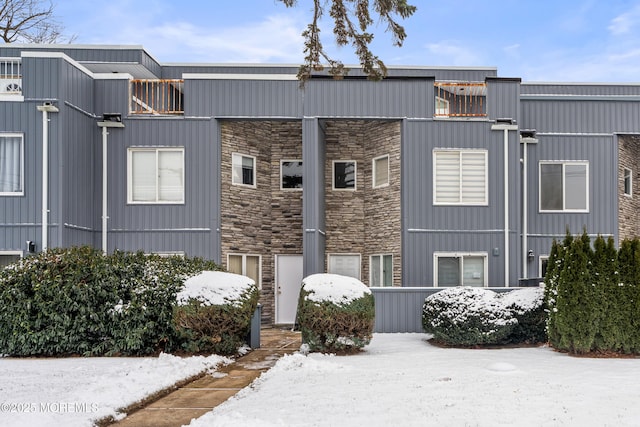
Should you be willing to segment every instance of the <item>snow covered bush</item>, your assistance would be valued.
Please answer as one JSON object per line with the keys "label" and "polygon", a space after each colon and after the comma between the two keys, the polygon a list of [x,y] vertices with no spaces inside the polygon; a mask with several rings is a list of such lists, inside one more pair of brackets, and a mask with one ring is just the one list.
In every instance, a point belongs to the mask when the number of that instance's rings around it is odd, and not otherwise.
{"label": "snow covered bush", "polygon": [[543,340],[545,323],[543,307],[543,292],[541,288],[532,288],[517,290],[501,294],[486,289],[469,287],[454,287],[445,289],[427,297],[423,307],[423,327],[426,332],[433,334],[435,339],[449,345],[471,345],[502,344],[520,342],[538,342]]}
{"label": "snow covered bush", "polygon": [[252,316],[257,306],[259,297],[259,291],[253,279],[248,277],[226,272],[214,271],[205,271],[185,281],[184,287],[177,295],[177,305],[174,311],[174,323],[182,348],[189,352],[213,352],[219,354],[234,354],[243,343],[250,329]]}
{"label": "snow covered bush", "polygon": [[310,351],[325,352],[336,352],[340,353],[358,351],[371,341],[373,331],[375,311],[374,298],[369,288],[357,279],[333,274],[315,274],[305,278],[302,283],[298,306],[297,321],[302,333],[302,342],[308,346]]}
{"label": "snow covered bush", "polygon": [[148,256],[142,253],[116,252],[105,257],[101,251],[88,247],[76,247],[65,249],[53,249],[25,258],[13,265],[0,271],[0,354],[15,356],[54,355],[59,356],[80,354],[86,356],[152,354],[166,349],[173,339],[172,315],[177,293],[186,278],[203,270],[218,268],[214,263],[197,258]]}

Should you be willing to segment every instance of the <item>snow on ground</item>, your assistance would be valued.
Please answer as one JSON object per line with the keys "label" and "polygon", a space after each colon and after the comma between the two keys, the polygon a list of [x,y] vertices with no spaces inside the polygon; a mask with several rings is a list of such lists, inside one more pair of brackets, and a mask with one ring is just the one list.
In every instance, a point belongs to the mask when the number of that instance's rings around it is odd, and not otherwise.
{"label": "snow on ground", "polygon": [[[365,425],[371,427],[395,425],[414,426],[640,426],[640,359],[592,359],[571,357],[546,347],[491,350],[444,349],[429,345],[426,334],[375,334],[372,342],[360,355],[338,356],[315,354],[286,356],[248,388],[201,418],[192,422],[191,427],[216,426],[328,426]],[[130,404],[181,379],[226,360],[217,356],[181,358],[163,354],[160,358],[99,358],[25,359],[0,358],[0,426],[89,426],[93,420],[115,413],[117,408]]]}
{"label": "snow on ground", "polygon": [[217,365],[229,363],[230,359],[218,356],[182,358],[166,354],[162,354],[156,358],[50,358],[0,358],[0,427],[91,426],[95,420],[111,415],[116,417],[118,409],[134,403],[179,381],[195,375],[205,370],[213,370]]}
{"label": "snow on ground", "polygon": [[640,359],[599,359],[577,358],[555,352],[549,347],[485,350],[446,349],[429,345],[426,334],[374,334],[373,340],[363,353],[351,356],[335,356],[318,354],[286,356],[248,388],[204,416],[192,422],[189,427],[222,426],[392,426],[640,426],[640,380]]}

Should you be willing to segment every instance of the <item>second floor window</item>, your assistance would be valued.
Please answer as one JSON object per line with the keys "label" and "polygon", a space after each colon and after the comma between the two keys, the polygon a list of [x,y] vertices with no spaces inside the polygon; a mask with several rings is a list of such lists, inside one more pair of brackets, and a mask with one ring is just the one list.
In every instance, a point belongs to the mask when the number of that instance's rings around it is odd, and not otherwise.
{"label": "second floor window", "polygon": [[256,161],[255,157],[236,153],[232,153],[232,184],[237,185],[241,185],[253,187],[256,187]]}
{"label": "second floor window", "polygon": [[624,194],[627,196],[632,196],[632,170],[625,167],[624,172],[623,180],[624,190]]}
{"label": "second floor window", "polygon": [[541,212],[588,212],[588,162],[541,162],[539,166],[539,206]]}
{"label": "second floor window", "polygon": [[356,190],[356,162],[351,160],[347,161],[333,161],[333,190]]}
{"label": "second floor window", "polygon": [[128,152],[128,203],[184,203],[184,148],[131,148]]}
{"label": "second floor window", "polygon": [[487,176],[487,150],[434,150],[433,155],[433,200],[435,205],[486,205],[488,201]]}
{"label": "second floor window", "polygon": [[301,160],[281,160],[281,189],[294,189],[301,190],[303,187],[303,177],[302,175],[303,171],[302,166],[303,164]]}
{"label": "second floor window", "polygon": [[389,185],[389,155],[385,155],[373,159],[373,179],[372,184],[373,188],[383,187]]}

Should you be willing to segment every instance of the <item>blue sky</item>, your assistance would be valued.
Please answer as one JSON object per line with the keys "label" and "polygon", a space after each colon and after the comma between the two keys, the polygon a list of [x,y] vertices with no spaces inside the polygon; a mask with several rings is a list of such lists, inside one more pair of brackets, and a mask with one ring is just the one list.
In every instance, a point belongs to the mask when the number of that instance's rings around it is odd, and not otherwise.
{"label": "blue sky", "polygon": [[[640,82],[640,0],[451,0],[443,1],[409,0],[419,8],[415,15],[402,22],[409,36],[402,48],[394,47],[383,26],[373,27],[376,34],[373,50],[387,65],[448,66],[495,66],[502,77],[520,77],[525,81]],[[302,39],[300,34],[310,19],[312,0],[299,0],[299,6],[290,10],[277,0],[113,0],[95,3],[84,0],[63,0],[57,2],[55,14],[68,33],[77,34],[76,44],[131,44],[144,46],[161,63],[189,62],[208,63],[234,62],[299,63],[302,59]],[[329,19],[325,18],[324,43],[332,55],[347,64],[358,63],[349,47],[338,49],[333,45]]]}

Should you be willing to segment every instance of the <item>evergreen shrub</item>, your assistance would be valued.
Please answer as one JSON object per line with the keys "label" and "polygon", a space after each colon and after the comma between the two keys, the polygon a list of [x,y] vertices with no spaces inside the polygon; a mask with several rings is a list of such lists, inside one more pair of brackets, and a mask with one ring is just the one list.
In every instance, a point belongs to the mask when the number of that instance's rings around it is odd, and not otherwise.
{"label": "evergreen shrub", "polygon": [[562,243],[553,242],[545,282],[545,302],[548,313],[547,327],[550,345],[559,350],[577,354],[594,353],[640,353],[640,243],[637,239],[623,241],[617,251],[611,237],[606,240],[600,236],[593,243],[593,250],[586,230],[580,238],[572,237],[569,233]]}
{"label": "evergreen shrub", "polygon": [[516,290],[505,293],[497,293],[486,289],[470,287],[454,287],[444,289],[426,298],[423,307],[422,319],[423,329],[428,333],[433,334],[434,339],[447,345],[472,346],[517,343],[536,343],[545,341],[545,322],[546,318],[543,307],[543,292],[541,288],[531,288]]}
{"label": "evergreen shrub", "polygon": [[374,298],[369,288],[357,279],[333,274],[315,274],[305,278],[302,283],[299,299],[297,315],[297,322],[302,334],[302,341],[310,351],[332,353],[344,353],[357,352],[370,342],[372,338],[375,316],[375,307]]}
{"label": "evergreen shrub", "polygon": [[177,293],[182,287],[185,279],[204,270],[219,269],[215,263],[197,258],[177,257],[163,257],[138,253],[117,252],[107,256],[90,247],[76,247],[65,249],[53,249],[28,257],[0,271],[0,353],[12,356],[60,356],[71,355],[98,356],[151,354],[170,349],[175,337],[172,319]]}
{"label": "evergreen shrub", "polygon": [[252,317],[257,307],[260,294],[255,282],[248,277],[230,273],[205,271],[187,280],[184,288],[178,295],[178,304],[174,310],[174,322],[181,347],[189,353],[212,352],[219,354],[230,355],[235,354],[245,341],[246,337],[250,331]]}

